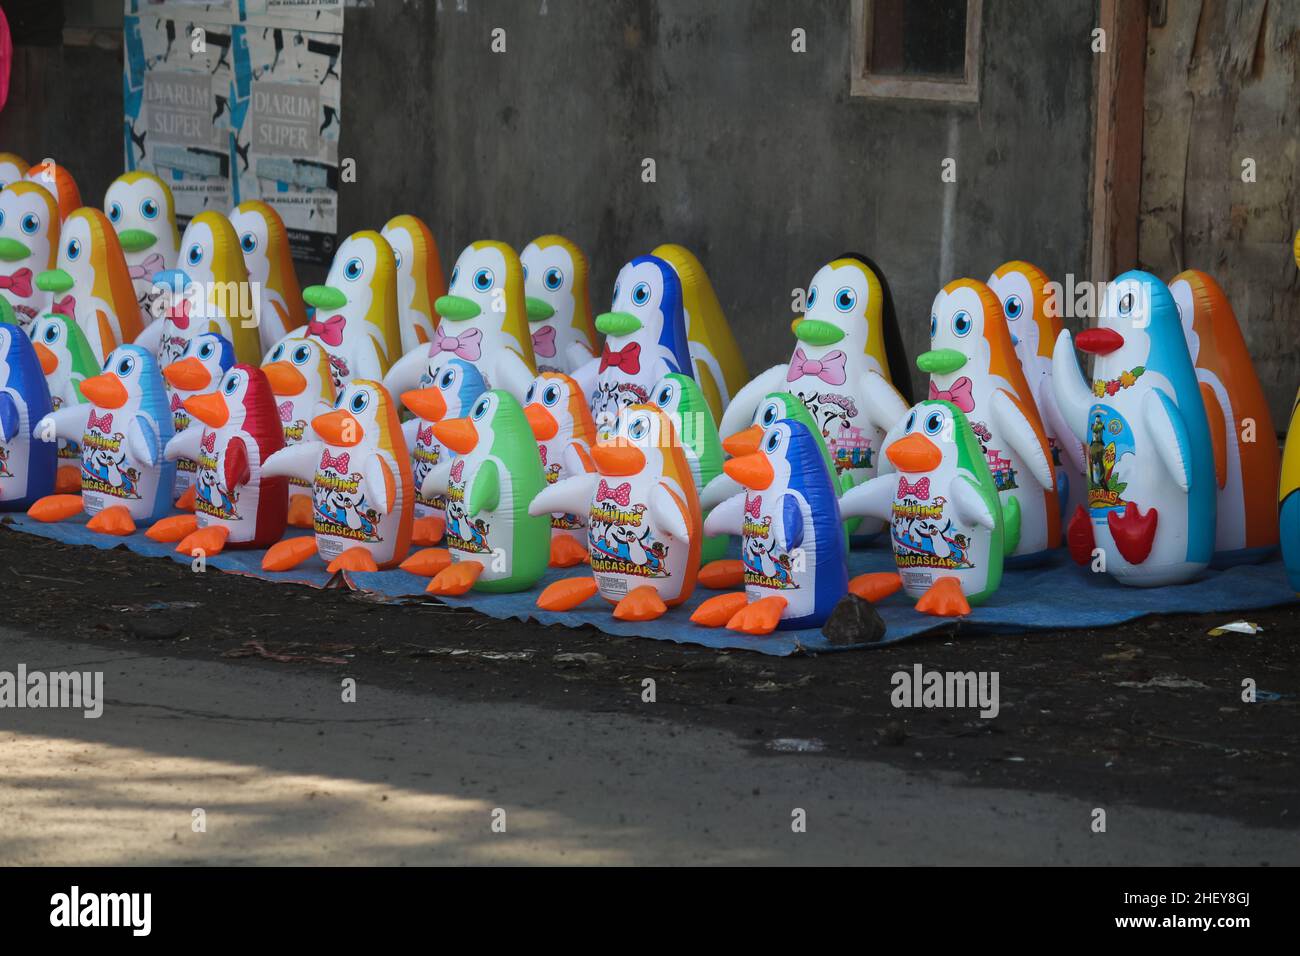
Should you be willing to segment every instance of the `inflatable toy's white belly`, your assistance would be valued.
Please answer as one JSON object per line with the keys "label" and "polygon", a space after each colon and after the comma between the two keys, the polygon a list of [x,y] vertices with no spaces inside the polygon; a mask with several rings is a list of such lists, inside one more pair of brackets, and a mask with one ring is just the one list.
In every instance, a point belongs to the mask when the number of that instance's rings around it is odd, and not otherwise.
{"label": "inflatable toy's white belly", "polygon": [[695,573],[688,567],[689,549],[687,542],[668,538],[648,505],[651,493],[658,482],[654,477],[638,475],[616,479],[602,479],[589,512],[587,534],[592,570],[600,592],[606,599],[617,602],[638,586],[651,585],[665,601],[676,598],[681,592],[689,574]]}
{"label": "inflatable toy's white belly", "polygon": [[803,539],[798,547],[780,548],[774,529],[781,516],[773,507],[781,497],[764,492],[758,495],[747,493],[741,540],[745,590],[751,601],[775,595],[784,598],[788,602],[782,616],[789,618],[806,616],[814,612],[816,600],[815,579],[817,564],[818,539],[811,510],[803,496],[795,493],[803,519]]}

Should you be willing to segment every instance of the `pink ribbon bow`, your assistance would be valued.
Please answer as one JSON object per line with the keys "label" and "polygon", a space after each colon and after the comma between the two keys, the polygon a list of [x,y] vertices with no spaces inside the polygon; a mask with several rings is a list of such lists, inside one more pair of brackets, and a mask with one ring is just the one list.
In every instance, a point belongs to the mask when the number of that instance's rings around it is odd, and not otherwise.
{"label": "pink ribbon bow", "polygon": [[96,416],[92,410],[88,419],[88,428],[106,433],[112,428],[113,416],[111,412],[106,413],[101,417]]}
{"label": "pink ribbon bow", "polygon": [[277,406],[279,415],[282,422],[287,423],[292,421],[294,408],[292,401],[286,400]]}
{"label": "pink ribbon bow", "polygon": [[211,431],[205,431],[202,437],[201,442],[202,449],[210,453],[213,452],[215,444],[215,433]]}
{"label": "pink ribbon bow", "polygon": [[326,469],[331,468],[340,473],[345,473],[348,471],[350,459],[349,453],[343,453],[336,457],[329,454],[328,450],[323,452],[320,464],[320,469]]}
{"label": "pink ribbon bow", "polygon": [[176,392],[171,392],[170,411],[175,412],[183,408],[183,404],[181,398]]}
{"label": "pink ribbon bow", "polygon": [[0,276],[0,289],[8,289],[21,298],[31,295],[32,288],[31,279],[33,270],[24,267],[7,276]]}
{"label": "pink ribbon bow", "polygon": [[845,370],[846,354],[840,350],[832,351],[818,360],[808,358],[801,347],[797,347],[788,368],[787,381],[791,383],[804,376],[814,376],[831,385],[842,385],[846,381]]}
{"label": "pink ribbon bow", "polygon": [[53,304],[51,311],[55,313],[63,315],[70,319],[75,319],[76,301],[73,295],[69,294],[64,297]]}
{"label": "pink ribbon bow", "polygon": [[930,496],[930,482],[928,477],[921,478],[914,484],[909,484],[905,478],[900,476],[896,498],[903,498],[910,495],[920,500],[928,500]]}
{"label": "pink ribbon bow", "polygon": [[761,503],[761,496],[757,495],[749,497],[745,504],[745,515],[753,518],[756,520],[760,517]]}
{"label": "pink ribbon bow", "polygon": [[602,478],[598,487],[596,498],[597,502],[604,500],[610,500],[622,507],[629,506],[631,486],[629,482],[620,483],[616,488],[610,488]]}
{"label": "pink ribbon bow", "polygon": [[458,357],[468,361],[474,361],[480,358],[481,352],[480,341],[482,333],[479,329],[475,328],[468,329],[459,336],[447,336],[443,334],[440,328],[435,330],[434,349],[438,352],[450,352]]}
{"label": "pink ribbon bow", "polygon": [[543,444],[538,445],[541,463],[543,467],[547,467],[547,446]]}
{"label": "pink ribbon bow", "polygon": [[427,446],[432,444],[434,440],[434,434],[432,425],[418,429],[417,434],[417,443],[423,445]]}
{"label": "pink ribbon bow", "polygon": [[932,380],[929,386],[929,398],[948,401],[955,405],[962,411],[966,413],[972,412],[975,406],[972,393],[973,383],[969,377],[963,376],[956,380],[948,390],[939,390]]}
{"label": "pink ribbon bow", "polygon": [[164,270],[165,264],[163,256],[156,252],[151,254],[138,264],[129,266],[128,271],[131,279],[147,279]]}
{"label": "pink ribbon bow", "polygon": [[556,353],[555,341],[556,331],[553,326],[543,326],[532,334],[532,341],[535,354],[545,357],[554,357]]}
{"label": "pink ribbon bow", "polygon": [[307,324],[307,334],[315,337],[331,347],[338,347],[342,341],[343,333],[347,319],[341,315],[334,315],[323,321],[312,318]]}
{"label": "pink ribbon bow", "polygon": [[456,482],[460,482],[463,474],[464,459],[457,459],[453,464],[450,471],[451,479]]}

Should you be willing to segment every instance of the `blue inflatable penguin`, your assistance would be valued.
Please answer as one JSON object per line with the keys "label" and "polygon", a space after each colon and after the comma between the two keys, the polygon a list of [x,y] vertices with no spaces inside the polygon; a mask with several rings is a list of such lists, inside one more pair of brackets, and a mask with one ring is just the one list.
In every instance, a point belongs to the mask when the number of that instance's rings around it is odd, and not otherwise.
{"label": "blue inflatable penguin", "polygon": [[704,534],[740,534],[746,594],[722,594],[705,601],[692,616],[692,621],[705,626],[725,625],[730,629],[758,635],[781,629],[820,627],[848,589],[845,542],[835,484],[827,468],[824,450],[804,423],[783,418],[765,430],[757,451],[727,460],[723,470],[747,489],[718,505],[704,522]]}
{"label": "blue inflatable penguin", "polygon": [[595,318],[596,328],[607,336],[601,355],[572,374],[588,397],[600,441],[613,435],[621,410],[635,404],[651,404],[654,386],[663,376],[676,373],[695,377],[684,314],[681,284],[677,274],[666,261],[650,255],[634,258],[622,268],[616,282],[611,310]]}
{"label": "blue inflatable penguin", "polygon": [[57,443],[35,440],[35,425],[53,410],[52,400],[35,347],[18,325],[0,325],[0,510],[24,510],[37,499],[54,491],[57,457]]}
{"label": "blue inflatable penguin", "polygon": [[[1150,273],[1134,270],[1124,273],[1108,285],[1098,327],[1081,332],[1073,344],[1068,329],[1058,337],[1053,356],[1053,390],[1067,423],[1087,450],[1088,513],[1079,507],[1069,525],[1068,541],[1072,557],[1081,564],[1091,564],[1094,549],[1102,550],[1105,571],[1124,585],[1155,586],[1188,581],[1207,565],[1214,549],[1217,487],[1212,443],[1203,398],[1174,300],[1167,286]],[[1091,387],[1083,380],[1071,344],[1096,356]]]}

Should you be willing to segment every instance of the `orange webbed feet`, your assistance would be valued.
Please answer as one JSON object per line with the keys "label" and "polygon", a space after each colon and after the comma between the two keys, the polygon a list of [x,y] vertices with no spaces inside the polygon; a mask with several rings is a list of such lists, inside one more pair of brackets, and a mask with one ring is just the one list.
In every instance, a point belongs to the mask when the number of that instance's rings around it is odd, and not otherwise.
{"label": "orange webbed feet", "polygon": [[412,526],[412,544],[419,546],[429,546],[436,545],[443,537],[445,530],[445,520],[434,515],[415,519]]}
{"label": "orange webbed feet", "polygon": [[332,574],[341,571],[373,572],[380,570],[372,554],[366,549],[360,546],[355,546],[344,551],[334,558],[327,566],[327,571]]}
{"label": "orange webbed feet", "polygon": [[117,505],[102,510],[92,517],[87,523],[86,527],[93,532],[120,536],[131,535],[136,529],[136,525],[127,508],[121,505]]}
{"label": "orange webbed feet", "polygon": [[169,543],[178,541],[197,530],[197,517],[191,514],[171,516],[161,519],[153,524],[145,533],[146,537],[154,541],[162,543]]}
{"label": "orange webbed feet", "polygon": [[550,550],[550,566],[560,568],[572,567],[589,561],[589,554],[588,549],[584,547],[573,537],[567,534],[553,536],[551,541]]}
{"label": "orange webbed feet", "polygon": [[484,566],[476,560],[466,560],[453,563],[435,575],[425,590],[435,595],[458,596],[468,592],[484,571]]}
{"label": "orange webbed feet", "polygon": [[667,612],[667,606],[655,589],[649,585],[642,585],[631,590],[616,606],[613,612],[614,617],[620,620],[638,622],[653,620]]}
{"label": "orange webbed feet", "polygon": [[413,553],[398,565],[403,570],[414,575],[432,578],[451,564],[452,560],[449,550],[442,548],[426,548]]}
{"label": "orange webbed feet", "polygon": [[720,627],[726,624],[748,604],[747,594],[741,592],[716,595],[705,600],[692,614],[690,620],[695,624],[706,627]]}
{"label": "orange webbed feet", "polygon": [[539,609],[558,612],[567,611],[581,604],[596,594],[598,589],[597,583],[592,576],[559,580],[546,587],[536,601],[536,605]]}
{"label": "orange webbed feet", "polygon": [[43,497],[34,502],[28,510],[27,514],[36,520],[49,523],[63,520],[82,511],[84,506],[81,494],[56,494]]}
{"label": "orange webbed feet", "polygon": [[916,609],[920,612],[937,616],[949,617],[967,615],[972,610],[962,591],[959,580],[952,576],[944,576],[937,579],[917,602]]}
{"label": "orange webbed feet", "polygon": [[291,527],[309,528],[313,527],[313,511],[312,500],[309,495],[301,493],[290,494],[287,522]]}
{"label": "orange webbed feet", "polygon": [[175,502],[175,507],[181,510],[193,511],[195,507],[196,489],[194,485],[190,485]]}
{"label": "orange webbed feet", "polygon": [[771,634],[778,626],[783,612],[788,603],[787,599],[776,595],[771,595],[754,602],[739,610],[727,623],[727,629],[757,636]]}
{"label": "orange webbed feet", "polygon": [[262,562],[263,570],[273,572],[287,571],[298,566],[317,552],[316,542],[314,536],[300,536],[283,540],[273,545],[266,553]]}
{"label": "orange webbed feet", "polygon": [[175,549],[176,552],[193,555],[197,550],[206,556],[215,556],[222,551],[229,536],[229,528],[223,525],[212,525],[204,528],[197,529],[182,539]]}
{"label": "orange webbed feet", "polygon": [[859,575],[851,579],[848,584],[848,590],[856,596],[873,603],[883,599],[899,591],[902,587],[902,578],[897,572],[879,572]]}
{"label": "orange webbed feet", "polygon": [[744,582],[744,563],[738,559],[721,559],[709,563],[701,567],[696,580],[701,586],[713,590],[725,590],[738,587]]}

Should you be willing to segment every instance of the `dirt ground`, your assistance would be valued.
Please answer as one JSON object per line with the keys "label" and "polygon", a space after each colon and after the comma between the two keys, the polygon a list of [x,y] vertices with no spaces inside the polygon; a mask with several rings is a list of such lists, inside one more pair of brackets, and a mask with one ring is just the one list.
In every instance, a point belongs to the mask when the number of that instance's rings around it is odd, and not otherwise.
{"label": "dirt ground", "polygon": [[[64,545],[0,528],[0,623],[12,628],[145,655],[234,662],[251,667],[329,672],[381,687],[471,702],[514,700],[586,715],[642,712],[642,680],[655,678],[659,719],[735,733],[762,755],[810,747],[836,758],[885,762],[910,772],[952,771],[970,785],[1052,793],[1095,801],[1208,814],[1259,826],[1297,828],[1300,767],[1300,605],[1245,615],[1265,627],[1262,635],[1206,635],[1232,615],[1157,617],[1103,630],[965,637],[960,629],[875,650],[783,659],[508,621],[430,603],[404,606],[377,603],[357,593],[268,583],[132,554]],[[927,669],[998,671],[1002,712],[990,721],[969,712],[893,708],[890,675],[919,663]],[[1250,677],[1261,691],[1257,703],[1243,703],[1240,686]]]}

